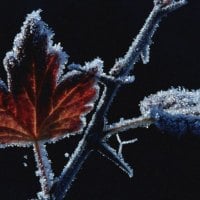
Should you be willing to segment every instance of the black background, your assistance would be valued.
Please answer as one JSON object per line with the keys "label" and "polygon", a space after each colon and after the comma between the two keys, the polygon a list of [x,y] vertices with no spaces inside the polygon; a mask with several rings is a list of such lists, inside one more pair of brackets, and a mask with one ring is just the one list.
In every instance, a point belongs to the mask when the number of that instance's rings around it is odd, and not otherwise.
{"label": "black background", "polygon": [[[112,163],[96,153],[92,154],[85,163],[81,171],[78,175],[66,199],[71,200],[157,200],[195,200],[200,198],[200,138],[188,135],[179,139],[167,133],[162,133],[152,126],[148,129],[140,129],[127,132],[127,138],[138,137],[139,141],[135,144],[124,148],[125,159],[134,167],[135,176],[131,179]],[[1,3],[0,22],[0,59],[3,60],[6,52],[11,49],[14,36],[18,33],[25,16],[33,10],[39,8],[43,10],[42,17],[55,32],[55,42],[61,42],[64,49],[70,56],[69,62],[84,64],[85,61],[89,61],[98,56],[105,61],[106,71],[112,66],[116,58],[123,56],[131,42],[143,24],[153,5],[152,0],[80,0],[32,1],[24,0],[12,1],[8,0]],[[134,73],[137,79],[132,85],[122,89],[113,103],[108,117],[110,122],[118,121],[120,117],[128,118],[134,116],[139,116],[139,101],[148,95],[162,89],[167,89],[173,86],[183,86],[190,89],[198,89],[200,84],[200,53],[199,49],[200,43],[200,31],[199,27],[200,17],[200,1],[190,0],[188,5],[169,15],[168,18],[164,19],[154,37],[154,44],[151,49],[151,59],[149,64],[143,65],[140,61],[135,67]],[[35,164],[31,149],[9,148],[0,151],[0,200],[22,200],[34,198],[36,193],[40,188],[38,180],[35,176]],[[67,160],[64,156],[65,152],[72,152],[81,137],[74,137],[66,141],[58,142],[57,144],[48,146],[50,156],[55,166],[55,171],[57,175]],[[6,74],[1,63],[1,77],[6,80]],[[28,164],[28,168],[23,166],[24,160]],[[24,159],[24,155],[28,155],[28,160]]]}

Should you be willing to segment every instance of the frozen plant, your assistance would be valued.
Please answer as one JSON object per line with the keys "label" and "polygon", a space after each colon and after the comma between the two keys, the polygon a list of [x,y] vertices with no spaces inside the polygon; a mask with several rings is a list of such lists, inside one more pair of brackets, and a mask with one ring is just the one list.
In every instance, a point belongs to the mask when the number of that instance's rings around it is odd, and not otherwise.
{"label": "frozen plant", "polygon": [[[145,99],[140,103],[142,116],[126,120],[122,119],[114,124],[109,124],[107,118],[107,114],[114,98],[122,85],[134,83],[134,77],[132,72],[137,61],[141,59],[144,64],[149,63],[149,53],[152,42],[152,38],[162,18],[171,12],[186,4],[186,0],[154,0],[154,5],[153,9],[139,33],[132,43],[124,57],[118,59],[107,75],[103,70],[103,61],[97,58],[83,66],[76,64],[67,64],[68,55],[64,52],[59,44],[52,44],[53,33],[41,19],[40,14],[41,10],[34,11],[27,16],[19,34],[15,37],[12,50],[6,54],[4,61],[4,67],[7,73],[7,85],[0,80],[0,143],[2,148],[13,146],[27,147],[32,146],[38,169],[36,173],[40,180],[41,190],[37,195],[37,199],[51,199],[60,200],[64,198],[69,190],[73,181],[86,159],[92,152],[97,151],[106,157],[119,167],[131,177],[133,176],[133,170],[129,164],[125,162],[123,155],[123,146],[137,142],[136,137],[126,141],[121,140],[120,134],[129,129],[133,129],[139,127],[147,127],[154,123],[159,128],[172,130],[181,135],[190,128],[195,134],[199,134],[200,126],[198,109],[199,105],[200,91],[188,91],[184,89],[172,89],[166,92],[160,92]],[[82,137],[66,165],[64,167],[59,177],[55,177],[51,165],[45,145],[76,134],[82,134]],[[109,145],[109,137],[116,137],[119,144],[119,149],[114,149]],[[87,122],[85,115],[92,110],[92,118]]]}

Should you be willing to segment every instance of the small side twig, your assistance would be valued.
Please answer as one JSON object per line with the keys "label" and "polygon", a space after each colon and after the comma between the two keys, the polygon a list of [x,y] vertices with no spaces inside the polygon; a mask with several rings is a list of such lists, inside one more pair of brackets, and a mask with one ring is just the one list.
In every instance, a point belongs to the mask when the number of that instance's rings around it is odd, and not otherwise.
{"label": "small side twig", "polygon": [[111,124],[112,125],[106,125],[104,129],[104,139],[106,140],[111,137],[111,136],[125,131],[131,129],[140,128],[138,127],[143,127],[147,128],[152,124],[153,124],[155,120],[151,118],[147,118],[142,116],[141,117],[135,118],[124,120],[120,120],[119,122]]}
{"label": "small side twig", "polygon": [[137,138],[129,140],[123,141],[121,139],[119,135],[119,134],[116,135],[117,139],[118,143],[119,143],[118,154],[119,156],[123,157],[122,152],[123,146],[128,144],[132,144],[138,141],[138,139]]}

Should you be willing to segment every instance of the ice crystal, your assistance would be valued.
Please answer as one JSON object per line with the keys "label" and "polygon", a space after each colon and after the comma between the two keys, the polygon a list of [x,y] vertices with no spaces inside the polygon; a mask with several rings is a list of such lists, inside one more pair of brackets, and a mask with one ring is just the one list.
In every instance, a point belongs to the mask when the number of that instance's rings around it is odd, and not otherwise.
{"label": "ice crystal", "polygon": [[23,162],[23,166],[26,167],[29,165],[25,162]]}
{"label": "ice crystal", "polygon": [[63,155],[67,158],[70,156],[68,152],[67,152]]}

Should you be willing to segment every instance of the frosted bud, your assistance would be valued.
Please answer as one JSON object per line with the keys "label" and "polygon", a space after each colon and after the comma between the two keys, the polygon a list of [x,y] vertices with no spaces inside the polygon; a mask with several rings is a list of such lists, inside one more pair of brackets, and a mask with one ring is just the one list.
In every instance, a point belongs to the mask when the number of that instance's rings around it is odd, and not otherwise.
{"label": "frosted bud", "polygon": [[145,97],[143,101],[141,101],[140,106],[141,113],[146,117],[154,118],[155,122],[155,125],[160,129],[170,133],[173,133],[179,136],[186,133],[190,133],[200,135],[200,90],[194,90],[190,91],[185,89],[178,88],[177,90],[173,88],[166,91],[160,91],[155,94],[148,96],[150,97]]}

